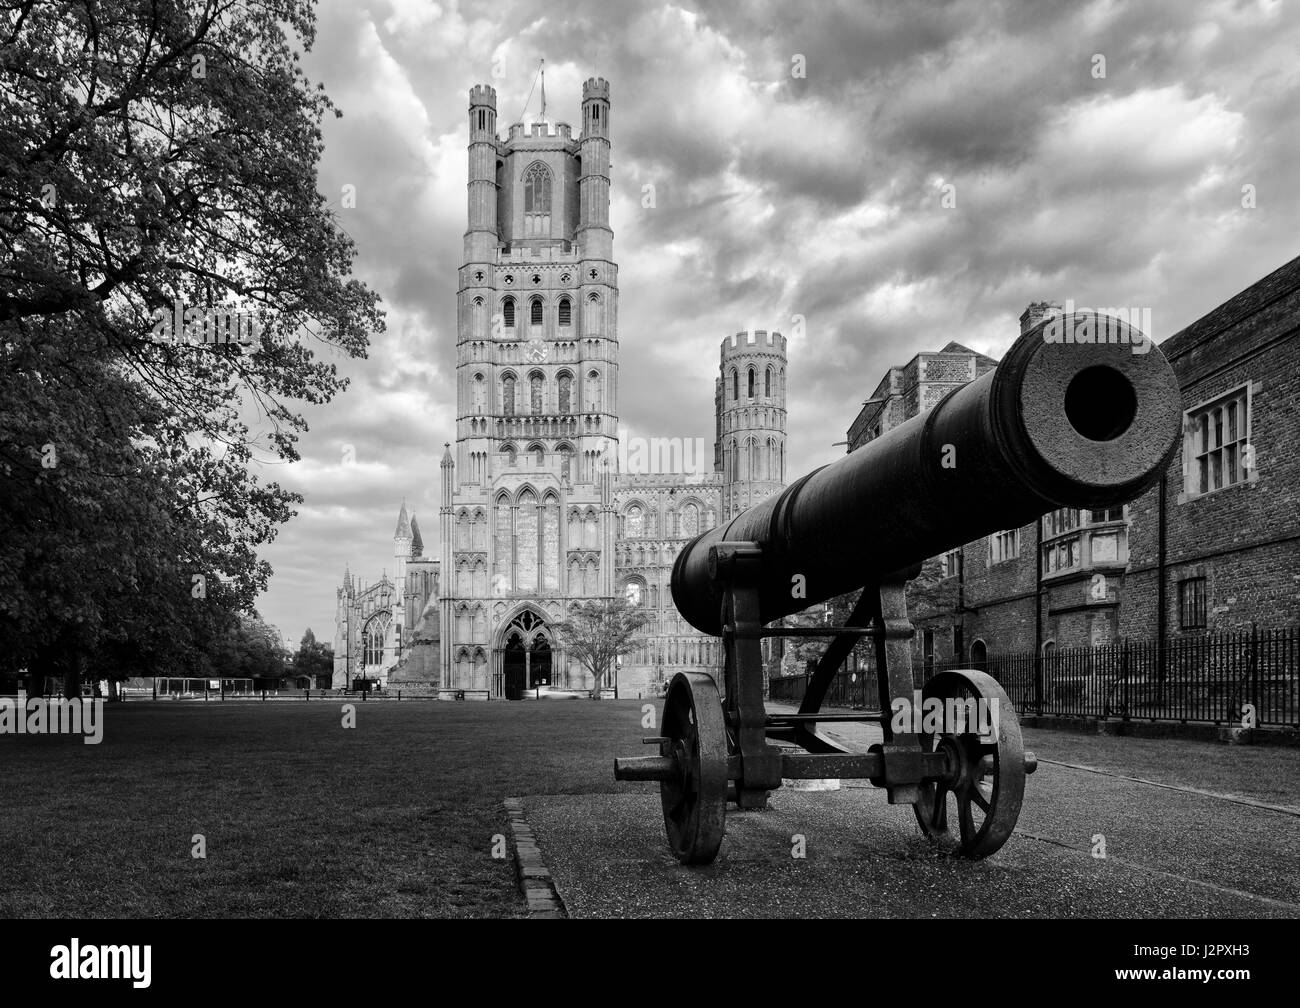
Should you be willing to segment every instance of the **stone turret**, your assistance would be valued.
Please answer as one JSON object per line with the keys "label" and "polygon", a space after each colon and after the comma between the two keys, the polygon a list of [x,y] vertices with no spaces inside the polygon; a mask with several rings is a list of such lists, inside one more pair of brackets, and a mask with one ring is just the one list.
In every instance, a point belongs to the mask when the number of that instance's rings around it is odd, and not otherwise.
{"label": "stone turret", "polygon": [[786,406],[785,401],[786,338],[778,332],[756,330],[737,333],[721,341],[720,371],[715,398],[717,436],[715,469],[723,474],[723,519],[728,519],[781,489],[785,483]]}

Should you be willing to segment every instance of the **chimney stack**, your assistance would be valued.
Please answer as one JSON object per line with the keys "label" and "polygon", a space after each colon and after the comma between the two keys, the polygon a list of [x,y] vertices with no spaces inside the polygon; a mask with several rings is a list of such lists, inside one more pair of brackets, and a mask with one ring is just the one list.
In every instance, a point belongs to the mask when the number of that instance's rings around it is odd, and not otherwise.
{"label": "chimney stack", "polygon": [[1044,319],[1063,312],[1062,306],[1056,302],[1036,301],[1030,302],[1020,317],[1020,332],[1022,336],[1031,330]]}

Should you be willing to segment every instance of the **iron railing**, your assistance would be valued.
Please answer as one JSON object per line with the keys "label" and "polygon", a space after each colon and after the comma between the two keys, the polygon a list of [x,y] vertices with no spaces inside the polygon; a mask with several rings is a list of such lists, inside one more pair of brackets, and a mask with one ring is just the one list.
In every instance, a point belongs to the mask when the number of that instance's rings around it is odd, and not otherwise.
{"label": "iron railing", "polygon": [[[1229,723],[1247,725],[1300,727],[1300,626],[1174,637],[1164,641],[1126,641],[1108,646],[1061,649],[1042,656],[1028,653],[992,654],[981,664],[955,659],[914,663],[913,681],[918,689],[935,672],[953,668],[981,667],[999,681],[1020,714],[1161,721]],[[837,673],[823,706],[874,709],[880,705],[873,667]],[[806,675],[772,678],[769,698],[798,706],[804,695]]]}

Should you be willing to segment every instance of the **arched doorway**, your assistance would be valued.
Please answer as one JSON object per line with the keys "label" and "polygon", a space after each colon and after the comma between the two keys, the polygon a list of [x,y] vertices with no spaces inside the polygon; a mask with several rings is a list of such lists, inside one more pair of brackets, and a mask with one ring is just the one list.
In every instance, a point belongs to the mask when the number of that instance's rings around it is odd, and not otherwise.
{"label": "arched doorway", "polygon": [[530,687],[535,689],[543,685],[550,685],[551,679],[551,650],[549,641],[539,636],[530,655]]}
{"label": "arched doorway", "polygon": [[503,657],[504,692],[506,700],[519,700],[523,698],[527,661],[527,650],[522,637],[518,631],[513,631],[507,637]]}
{"label": "arched doorway", "polygon": [[972,643],[970,658],[972,667],[977,670],[983,671],[987,671],[987,645],[983,639],[978,638]]}
{"label": "arched doorway", "polygon": [[524,610],[508,623],[503,632],[502,663],[502,693],[507,700],[522,700],[528,691],[550,684],[552,669],[552,652],[548,629],[543,619],[532,610]]}

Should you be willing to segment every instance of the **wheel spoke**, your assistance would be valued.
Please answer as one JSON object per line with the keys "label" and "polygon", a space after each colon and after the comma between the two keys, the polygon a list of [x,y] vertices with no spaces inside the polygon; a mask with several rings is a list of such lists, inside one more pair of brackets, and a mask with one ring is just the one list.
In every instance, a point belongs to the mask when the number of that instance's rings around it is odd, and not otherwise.
{"label": "wheel spoke", "polygon": [[949,793],[948,782],[942,780],[936,783],[932,819],[936,831],[942,833],[947,831],[947,797]]}
{"label": "wheel spoke", "polygon": [[972,787],[971,794],[972,799],[981,809],[986,814],[990,813],[991,807],[989,802],[985,797],[978,782]]}
{"label": "wheel spoke", "polygon": [[959,816],[961,841],[964,848],[969,846],[973,841],[975,834],[975,830],[969,795],[958,796]]}

